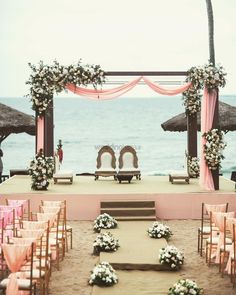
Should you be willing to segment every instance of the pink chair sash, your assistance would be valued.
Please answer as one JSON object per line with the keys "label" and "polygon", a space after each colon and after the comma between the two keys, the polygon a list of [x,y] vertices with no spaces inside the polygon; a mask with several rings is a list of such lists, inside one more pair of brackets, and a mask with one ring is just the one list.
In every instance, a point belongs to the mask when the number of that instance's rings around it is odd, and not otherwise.
{"label": "pink chair sash", "polygon": [[226,212],[226,210],[227,204],[204,204],[205,207],[207,212],[208,212],[208,214],[211,212]]}
{"label": "pink chair sash", "polygon": [[224,221],[224,217],[228,218],[234,218],[235,216],[235,212],[229,212],[225,213],[219,212],[212,212],[212,216],[214,221],[215,221],[215,225],[219,228],[219,240],[217,246],[216,252],[216,256],[215,263],[219,263],[220,259],[220,249],[224,242],[224,225],[225,227]]}
{"label": "pink chair sash", "polygon": [[21,229],[20,232],[20,236],[21,234],[22,238],[33,238],[37,239],[40,238],[40,237],[44,231],[43,229],[31,230]]}
{"label": "pink chair sash", "polygon": [[16,275],[15,273],[19,270],[25,260],[26,260],[27,254],[30,248],[30,245],[22,245],[2,244],[2,248],[6,262],[8,266],[8,267],[12,273],[9,277],[9,281],[7,287],[6,294],[11,295],[18,295],[18,285]]}
{"label": "pink chair sash", "polygon": [[61,207],[53,207],[41,206],[43,213],[52,213],[56,214],[60,211]]}
{"label": "pink chair sash", "polygon": [[46,229],[48,225],[46,221],[22,221],[23,227],[23,229],[31,230],[35,230],[42,229],[42,230]]}

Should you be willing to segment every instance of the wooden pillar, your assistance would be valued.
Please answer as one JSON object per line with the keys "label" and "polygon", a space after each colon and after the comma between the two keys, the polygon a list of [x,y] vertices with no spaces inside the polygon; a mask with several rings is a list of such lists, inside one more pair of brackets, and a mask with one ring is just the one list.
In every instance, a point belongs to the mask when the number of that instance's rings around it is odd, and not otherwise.
{"label": "wooden pillar", "polygon": [[187,139],[188,155],[192,157],[197,157],[197,114],[192,114],[194,115],[187,115]]}
{"label": "wooden pillar", "polygon": [[[219,92],[217,88],[217,90],[216,101],[214,115],[212,127],[212,129],[215,128],[219,129]],[[219,168],[215,170],[212,170],[212,175],[214,184],[214,188],[215,190],[219,190]]]}
{"label": "wooden pillar", "polygon": [[54,125],[53,106],[53,102],[51,102],[45,114],[44,140],[44,152],[45,156],[49,157],[54,155]]}

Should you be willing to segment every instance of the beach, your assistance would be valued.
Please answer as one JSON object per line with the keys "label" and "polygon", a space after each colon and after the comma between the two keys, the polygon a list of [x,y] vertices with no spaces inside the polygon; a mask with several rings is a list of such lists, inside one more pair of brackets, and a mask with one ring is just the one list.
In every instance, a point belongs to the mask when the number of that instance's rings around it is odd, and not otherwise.
{"label": "beach", "polygon": [[[91,221],[72,221],[68,223],[73,227],[73,249],[68,252],[65,258],[60,265],[60,271],[53,271],[50,283],[50,295],[58,295],[62,294],[73,295],[92,295],[92,287],[88,285],[88,279],[90,275],[90,272],[98,261],[98,257],[92,255],[93,249],[92,245],[97,234],[93,232]],[[183,277],[191,279],[196,281],[199,287],[203,287],[205,295],[234,295],[236,290],[232,288],[228,274],[222,278],[218,271],[218,266],[214,265],[209,267],[206,265],[204,257],[201,257],[197,252],[197,229],[200,224],[200,220],[167,220],[169,221],[161,221],[166,224],[171,228],[173,235],[168,243],[174,245],[184,252],[185,262],[182,271]],[[139,295],[144,294],[155,294],[151,293],[140,293],[136,289],[133,294]],[[126,295],[132,295],[130,294],[123,294]]]}

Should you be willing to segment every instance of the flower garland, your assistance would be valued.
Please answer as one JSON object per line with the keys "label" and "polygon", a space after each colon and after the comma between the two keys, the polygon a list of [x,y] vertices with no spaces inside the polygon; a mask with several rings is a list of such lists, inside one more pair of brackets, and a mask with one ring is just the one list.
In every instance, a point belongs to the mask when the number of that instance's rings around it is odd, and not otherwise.
{"label": "flower garland", "polygon": [[190,177],[197,178],[199,177],[200,173],[199,159],[196,157],[194,157],[188,156],[188,170]]}
{"label": "flower garland", "polygon": [[223,152],[223,151],[226,146],[226,144],[223,139],[224,137],[224,132],[217,129],[212,129],[202,135],[204,139],[205,137],[206,143],[204,144],[203,151],[205,160],[209,168],[209,169],[214,170],[221,168],[221,160],[224,159]]}
{"label": "flower garland", "polygon": [[168,241],[172,234],[172,233],[169,227],[163,224],[156,221],[156,222],[153,223],[152,227],[148,228],[147,232],[148,232],[149,237],[158,239],[163,238],[167,239]]}
{"label": "flower garland", "polygon": [[43,189],[47,189],[47,188],[49,184],[48,179],[51,179],[53,175],[54,167],[54,161],[53,157],[45,157],[44,154],[39,154],[35,156],[35,158],[30,163],[30,167],[28,170],[32,180],[31,188],[34,190]]}
{"label": "flower garland", "polygon": [[95,266],[90,277],[89,282],[90,285],[94,285],[95,284],[101,286],[111,286],[117,283],[118,282],[118,278],[115,271],[112,267],[108,262],[100,262],[99,264]]}
{"label": "flower garland", "polygon": [[187,75],[186,82],[191,82],[192,85],[187,91],[183,92],[183,105],[185,106],[185,110],[186,114],[190,115],[190,116],[195,114],[200,111],[201,105],[201,97],[200,90],[205,86],[209,91],[216,88],[220,87],[224,87],[226,83],[226,78],[225,80],[226,73],[221,65],[215,66],[211,63],[203,65],[203,67],[197,66],[199,67],[193,67],[188,70]]}
{"label": "flower garland", "polygon": [[93,244],[94,250],[94,254],[98,255],[101,252],[107,252],[116,251],[120,245],[119,246],[119,242],[116,238],[115,240],[113,236],[110,232],[105,232],[100,234],[96,237],[96,238]]}
{"label": "flower garland", "polygon": [[183,96],[182,97],[184,101],[183,104],[185,106],[185,110],[186,114],[190,115],[190,116],[195,114],[200,111],[201,107],[201,99],[202,95],[200,95],[200,90],[194,87],[190,87],[189,89],[183,92]]}
{"label": "flower garland", "polygon": [[186,82],[191,82],[193,87],[197,89],[203,89],[204,86],[208,88],[208,90],[220,87],[224,87],[226,83],[226,78],[225,80],[226,73],[223,67],[219,65],[217,66],[213,66],[213,63],[208,63],[210,64],[206,64],[202,67],[193,67],[188,70],[187,75]]}
{"label": "flower garland", "polygon": [[183,253],[178,250],[175,246],[168,245],[168,246],[159,250],[159,259],[160,263],[169,266],[172,270],[176,270],[180,269],[184,261],[184,257]]}
{"label": "flower garland", "polygon": [[118,223],[117,222],[113,217],[106,213],[104,213],[100,215],[94,220],[94,225],[93,227],[94,231],[99,232],[100,232],[101,229],[109,229],[117,227]]}
{"label": "flower garland", "polygon": [[36,111],[37,115],[42,116],[45,112],[49,106],[53,99],[54,93],[59,93],[64,90],[67,83],[71,83],[75,85],[81,85],[86,86],[91,83],[95,87],[102,84],[105,80],[105,76],[104,72],[99,65],[89,65],[81,66],[81,59],[77,64],[73,65],[65,66],[60,65],[57,61],[54,61],[53,65],[47,66],[41,60],[38,67],[30,63],[29,64],[30,69],[31,67],[32,73],[29,79],[26,84],[30,85],[30,94],[26,96],[30,97],[32,104],[32,109]]}
{"label": "flower garland", "polygon": [[199,288],[197,284],[193,281],[189,279],[180,279],[178,282],[173,285],[174,286],[169,289],[168,295],[200,295],[204,293],[202,288]]}

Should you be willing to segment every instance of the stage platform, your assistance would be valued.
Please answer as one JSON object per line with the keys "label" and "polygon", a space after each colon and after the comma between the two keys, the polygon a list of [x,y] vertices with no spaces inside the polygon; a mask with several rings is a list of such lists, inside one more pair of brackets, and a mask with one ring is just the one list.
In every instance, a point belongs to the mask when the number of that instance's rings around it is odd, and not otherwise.
{"label": "stage platform", "polygon": [[223,177],[220,177],[220,190],[215,192],[208,192],[200,188],[198,179],[190,179],[190,184],[185,183],[180,181],[172,184],[168,181],[168,176],[143,176],[141,180],[133,180],[130,184],[126,182],[119,183],[111,178],[104,178],[94,181],[94,177],[88,176],[76,176],[73,180],[73,184],[66,183],[50,184],[47,191],[32,191],[31,186],[30,177],[23,175],[15,175],[0,185],[0,203],[3,204],[6,198],[19,199],[31,198],[31,206],[33,211],[37,210],[41,200],[67,200],[68,216],[69,220],[94,220],[100,212],[100,201],[107,200],[154,200],[156,204],[157,219],[199,219],[200,215],[202,202],[214,204],[228,202],[229,204],[229,210],[236,211],[236,202],[235,183]]}

